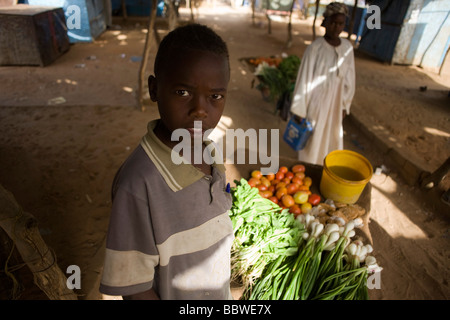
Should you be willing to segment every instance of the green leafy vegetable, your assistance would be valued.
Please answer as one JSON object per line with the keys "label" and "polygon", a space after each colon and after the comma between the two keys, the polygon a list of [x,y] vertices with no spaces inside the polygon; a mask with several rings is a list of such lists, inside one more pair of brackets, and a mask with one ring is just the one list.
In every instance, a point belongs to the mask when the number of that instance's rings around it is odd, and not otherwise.
{"label": "green leafy vegetable", "polygon": [[276,101],[286,92],[293,92],[294,87],[301,60],[297,55],[290,55],[282,60],[278,66],[278,67],[270,65],[265,62],[259,64],[255,72],[256,75],[260,82],[257,86],[257,89],[268,88],[270,93],[269,99],[272,101]]}
{"label": "green leafy vegetable", "polygon": [[245,179],[241,179],[232,190],[233,204],[230,210],[230,217],[232,221],[235,237],[232,250],[232,272],[235,277],[241,280],[245,287],[251,286],[256,279],[259,278],[266,265],[281,256],[288,256],[296,254],[298,250],[298,245],[304,230],[301,229],[301,225],[287,209],[283,209],[270,200],[260,196],[257,189],[251,187]]}

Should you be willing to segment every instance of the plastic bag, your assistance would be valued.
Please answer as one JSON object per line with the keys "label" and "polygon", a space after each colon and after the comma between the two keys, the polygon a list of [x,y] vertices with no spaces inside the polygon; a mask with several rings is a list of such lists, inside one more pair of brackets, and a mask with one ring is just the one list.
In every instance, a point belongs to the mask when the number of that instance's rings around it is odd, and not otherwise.
{"label": "plastic bag", "polygon": [[313,127],[311,123],[307,119],[303,118],[298,122],[295,117],[291,117],[287,125],[285,132],[283,136],[284,141],[292,148],[297,151],[304,149],[306,144],[313,132]]}

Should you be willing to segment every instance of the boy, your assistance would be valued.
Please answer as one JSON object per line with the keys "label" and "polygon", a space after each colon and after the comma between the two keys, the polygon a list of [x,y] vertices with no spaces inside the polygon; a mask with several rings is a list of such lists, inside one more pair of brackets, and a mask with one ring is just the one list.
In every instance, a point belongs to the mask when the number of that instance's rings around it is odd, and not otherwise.
{"label": "boy", "polygon": [[325,157],[331,151],[343,148],[343,129],[342,122],[345,114],[349,114],[352,100],[355,92],[355,72],[353,46],[348,40],[339,37],[345,26],[346,18],[348,14],[347,6],[343,3],[334,2],[327,5],[324,15],[324,20],[322,24],[326,30],[324,36],[317,39],[307,48],[302,58],[291,105],[291,112],[295,115],[309,120],[314,125],[314,131],[305,148],[298,153],[298,159],[305,162],[322,165]]}
{"label": "boy", "polygon": [[[107,239],[105,260],[100,292],[110,295],[121,295],[125,299],[231,299],[230,286],[230,250],[234,237],[228,210],[231,206],[231,195],[227,192],[223,164],[209,164],[204,161],[194,161],[194,140],[197,134],[216,127],[223,112],[230,75],[228,49],[222,39],[208,27],[197,24],[191,24],[176,29],[168,34],[160,44],[154,66],[154,76],[149,76],[149,88],[151,100],[157,102],[160,118],[148,123],[148,132],[143,138],[140,144],[120,168],[113,182],[113,200],[110,224]],[[180,142],[171,140],[172,134],[177,129],[187,130],[190,134],[191,158],[186,163],[176,164],[173,160],[173,148]],[[201,123],[202,132],[198,132],[195,123]]]}

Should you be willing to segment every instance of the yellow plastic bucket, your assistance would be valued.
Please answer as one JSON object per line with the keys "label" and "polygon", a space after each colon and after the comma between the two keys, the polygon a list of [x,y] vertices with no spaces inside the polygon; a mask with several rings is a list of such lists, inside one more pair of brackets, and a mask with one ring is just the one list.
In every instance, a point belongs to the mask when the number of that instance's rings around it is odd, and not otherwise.
{"label": "yellow plastic bucket", "polygon": [[320,192],[324,198],[333,200],[340,203],[353,204],[357,202],[366,185],[370,181],[373,172],[373,168],[370,162],[363,156],[355,152],[348,150],[337,150],[329,153],[324,160],[322,176],[320,183]]}

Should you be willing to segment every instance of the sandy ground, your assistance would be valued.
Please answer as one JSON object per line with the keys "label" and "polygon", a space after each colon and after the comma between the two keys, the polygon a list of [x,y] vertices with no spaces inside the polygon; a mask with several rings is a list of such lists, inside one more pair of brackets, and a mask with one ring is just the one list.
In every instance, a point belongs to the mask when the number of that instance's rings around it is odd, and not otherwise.
{"label": "sandy ground", "polygon": [[[14,194],[21,206],[37,217],[43,238],[56,254],[60,268],[65,272],[69,265],[78,265],[82,272],[82,288],[76,291],[82,299],[101,299],[97,289],[102,266],[105,234],[109,217],[111,183],[116,170],[138,143],[145,131],[147,122],[158,117],[155,105],[149,102],[144,113],[136,108],[134,92],[137,86],[137,75],[145,37],[145,21],[133,20],[125,24],[119,19],[112,28],[104,33],[93,43],[72,45],[70,50],[48,67],[0,67],[0,183]],[[429,192],[407,184],[401,179],[385,154],[347,118],[345,122],[345,147],[364,154],[375,167],[387,166],[381,175],[374,175],[371,182],[373,186],[369,226],[376,257],[384,269],[381,275],[381,288],[370,292],[371,299],[450,299],[449,278],[449,210],[434,210],[429,204]],[[356,52],[357,88],[352,113],[374,125],[371,131],[383,131],[398,147],[407,150],[428,171],[432,172],[449,157],[450,117],[447,94],[450,87],[449,75],[439,75],[414,67],[387,65]],[[286,21],[273,22],[272,34],[267,34],[266,18],[258,18],[254,27],[247,9],[234,10],[228,7],[214,8],[202,7],[197,14],[197,20],[214,28],[229,44],[232,74],[223,124],[231,128],[278,128],[283,133],[286,123],[274,114],[274,105],[263,100],[259,91],[251,87],[253,76],[248,68],[238,60],[243,57],[276,55],[283,52],[301,55],[312,38],[311,21],[295,19],[293,26],[294,41],[290,48],[285,47],[287,36]],[[31,276],[24,267],[14,273],[23,288],[20,299],[43,299],[47,298],[31,282]],[[284,142],[280,142],[280,154],[289,157],[297,156]],[[48,101],[62,96],[65,102],[53,105]],[[239,167],[229,165],[230,175],[239,173]],[[153,46],[148,71],[150,75],[155,51]],[[428,91],[420,91],[419,86],[427,86]],[[8,292],[2,291],[2,298],[8,298]],[[187,12],[182,11],[182,17],[188,17]]]}

